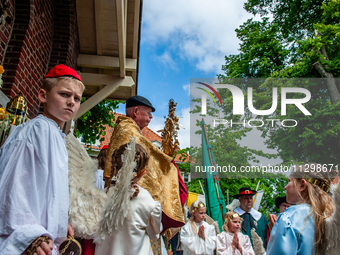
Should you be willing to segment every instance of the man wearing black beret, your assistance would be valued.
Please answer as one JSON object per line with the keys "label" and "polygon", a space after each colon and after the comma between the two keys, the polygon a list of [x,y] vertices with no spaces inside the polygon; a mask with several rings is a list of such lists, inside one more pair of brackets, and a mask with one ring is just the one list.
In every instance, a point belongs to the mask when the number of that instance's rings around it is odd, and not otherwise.
{"label": "man wearing black beret", "polygon": [[184,225],[184,220],[182,208],[180,192],[179,179],[180,178],[179,171],[173,163],[173,159],[164,153],[145,137],[141,133],[143,128],[147,127],[153,117],[152,113],[155,109],[149,100],[141,96],[136,95],[127,99],[126,104],[126,116],[119,116],[117,120],[106,155],[104,174],[105,184],[107,186],[111,184],[112,156],[113,152],[122,145],[130,142],[131,137],[146,150],[149,155],[149,159],[148,164],[145,169],[146,173],[138,183],[138,185],[147,190],[155,200],[161,203],[162,209],[162,219],[163,231],[169,228],[176,228]]}
{"label": "man wearing black beret", "polygon": [[131,97],[127,99],[126,104],[126,116],[129,117],[134,120],[141,130],[145,127],[148,126],[149,123],[153,117],[151,112],[155,112],[155,109],[148,99],[145,98],[141,96],[136,95]]}

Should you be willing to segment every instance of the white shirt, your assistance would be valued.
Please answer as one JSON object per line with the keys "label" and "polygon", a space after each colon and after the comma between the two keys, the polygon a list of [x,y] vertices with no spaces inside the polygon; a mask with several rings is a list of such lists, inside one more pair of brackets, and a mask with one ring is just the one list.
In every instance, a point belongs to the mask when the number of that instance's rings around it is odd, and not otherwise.
{"label": "white shirt", "polygon": [[95,254],[106,255],[153,255],[150,239],[154,240],[159,238],[159,234],[163,229],[161,221],[162,215],[162,209],[160,203],[154,200],[153,199],[148,191],[140,187],[139,188],[140,191],[137,197],[131,199],[131,208],[129,214],[121,228],[122,229],[116,230],[114,229],[110,235],[106,236],[105,240],[98,244],[96,246]]}
{"label": "white shirt", "polygon": [[[200,223],[194,222],[197,230],[195,231],[192,229],[190,220],[186,225],[181,228],[180,237],[181,242],[183,246],[183,255],[209,255],[213,254],[216,247],[216,232],[214,226],[210,225],[204,221]],[[201,225],[204,225],[205,241],[198,236],[198,230]]]}
{"label": "white shirt", "polygon": [[[55,246],[61,243],[67,235],[69,199],[68,178],[68,157],[65,145],[64,135],[58,126],[56,122],[40,114],[39,116],[19,126],[14,130],[0,149],[0,255],[6,254],[20,254],[37,238],[43,235],[50,237],[54,242]],[[53,254],[57,254],[54,249]]]}
{"label": "white shirt", "polygon": [[103,176],[104,170],[100,169],[98,169],[95,173],[96,184],[96,188],[99,189],[104,190],[105,182],[103,179]]}
{"label": "white shirt", "polygon": [[232,245],[233,239],[235,234],[228,232],[224,231],[218,235],[217,238],[217,255],[255,255],[252,245],[248,236],[241,233],[242,232],[237,232],[238,240],[239,238],[239,243],[242,249],[242,253],[237,249],[233,250]]}

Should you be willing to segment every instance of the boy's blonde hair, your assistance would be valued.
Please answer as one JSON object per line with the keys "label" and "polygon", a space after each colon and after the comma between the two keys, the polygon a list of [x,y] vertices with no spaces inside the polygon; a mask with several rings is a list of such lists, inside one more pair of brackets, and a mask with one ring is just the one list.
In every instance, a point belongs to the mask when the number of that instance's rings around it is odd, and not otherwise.
{"label": "boy's blonde hair", "polygon": [[42,89],[47,90],[45,91],[50,92],[53,87],[60,81],[62,80],[71,81],[75,82],[79,87],[82,91],[82,93],[85,89],[85,87],[83,83],[79,80],[71,76],[60,76],[62,77],[53,78],[47,77],[49,78],[44,78],[43,81]]}
{"label": "boy's blonde hair", "polygon": [[[222,227],[223,230],[227,232],[230,232],[229,227],[228,227],[230,222],[231,222],[233,218],[239,217],[240,219],[241,224],[243,220],[236,212],[232,211],[229,211],[231,212],[227,212],[224,216],[224,225]],[[239,229],[239,233],[241,230],[242,229]]]}

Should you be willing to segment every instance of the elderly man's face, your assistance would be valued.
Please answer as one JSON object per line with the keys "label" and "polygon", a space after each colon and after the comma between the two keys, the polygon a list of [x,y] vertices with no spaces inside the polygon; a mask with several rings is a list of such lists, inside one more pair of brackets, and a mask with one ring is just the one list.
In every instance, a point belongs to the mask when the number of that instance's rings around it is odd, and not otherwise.
{"label": "elderly man's face", "polygon": [[251,210],[253,203],[253,196],[251,195],[246,195],[239,197],[240,205],[241,209],[247,212],[249,212]]}
{"label": "elderly man's face", "polygon": [[152,109],[149,107],[143,106],[139,106],[134,109],[134,119],[137,124],[141,130],[145,127],[148,126],[149,123],[153,117],[152,114]]}

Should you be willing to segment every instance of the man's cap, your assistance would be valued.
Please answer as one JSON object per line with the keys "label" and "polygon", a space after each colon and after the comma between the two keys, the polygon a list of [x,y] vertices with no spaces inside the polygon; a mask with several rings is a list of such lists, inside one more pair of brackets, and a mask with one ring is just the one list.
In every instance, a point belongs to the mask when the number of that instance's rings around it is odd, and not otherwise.
{"label": "man's cap", "polygon": [[256,190],[252,190],[248,187],[244,187],[239,189],[239,194],[234,195],[233,198],[237,199],[242,196],[249,195],[253,195],[257,194],[257,191]]}
{"label": "man's cap", "polygon": [[79,80],[80,81],[82,81],[81,78],[74,69],[71,68],[62,64],[59,64],[52,68],[44,77],[45,78],[56,78],[66,76],[70,76],[75,78]]}
{"label": "man's cap", "polygon": [[146,106],[151,108],[153,113],[154,111],[155,113],[155,109],[149,100],[141,96],[136,95],[127,99],[126,104],[126,108],[129,108],[135,106]]}
{"label": "man's cap", "polygon": [[280,205],[284,202],[286,202],[287,204],[286,197],[287,196],[282,196],[284,197],[277,197],[275,200],[275,204],[278,209]]}
{"label": "man's cap", "polygon": [[108,149],[108,145],[104,145],[101,149],[101,150]]}

